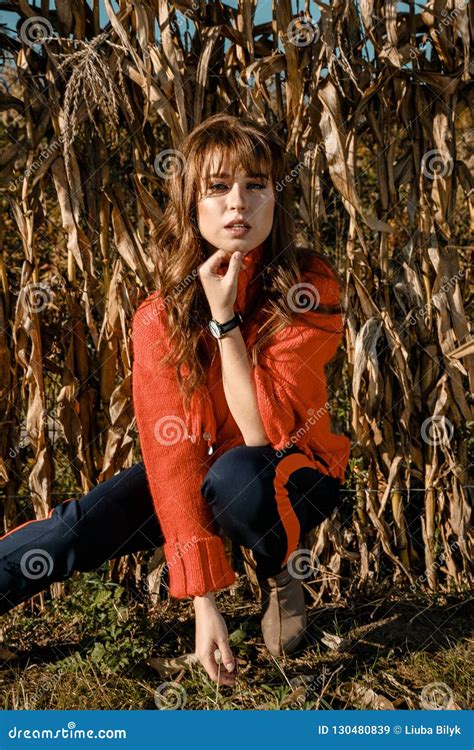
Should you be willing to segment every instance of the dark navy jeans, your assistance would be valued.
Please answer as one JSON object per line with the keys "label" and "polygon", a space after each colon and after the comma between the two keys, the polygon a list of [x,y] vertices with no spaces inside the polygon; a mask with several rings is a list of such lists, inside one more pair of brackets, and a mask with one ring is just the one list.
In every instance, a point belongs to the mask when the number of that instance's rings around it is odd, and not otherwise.
{"label": "dark navy jeans", "polygon": [[[65,580],[75,571],[89,571],[114,558],[161,546],[164,541],[148,485],[143,463],[138,463],[97,486],[81,498],[67,500],[54,507],[47,519],[26,522],[0,538],[0,613],[4,613],[54,582]],[[201,489],[202,495],[211,508],[215,532],[220,530],[235,543],[253,549],[259,579],[275,575],[297,547],[302,535],[320,523],[333,512],[339,501],[339,481],[314,469],[301,451],[293,447],[282,456],[269,445],[255,447],[239,446],[228,451],[216,459],[206,476]]]}

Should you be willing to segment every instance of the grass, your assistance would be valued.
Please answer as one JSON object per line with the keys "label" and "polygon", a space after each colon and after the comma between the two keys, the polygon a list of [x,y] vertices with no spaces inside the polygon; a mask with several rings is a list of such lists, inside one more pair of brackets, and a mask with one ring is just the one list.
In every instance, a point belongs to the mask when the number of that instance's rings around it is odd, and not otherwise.
{"label": "grass", "polygon": [[[260,633],[258,603],[253,601],[244,575],[235,589],[218,593],[219,608],[225,616],[238,664],[239,678],[235,687],[217,687],[193,659],[176,659],[194,651],[194,624],[192,603],[168,599],[152,604],[147,595],[109,581],[106,567],[92,574],[77,574],[64,584],[64,598],[27,602],[3,617],[0,646],[0,708],[7,709],[133,709],[181,708],[186,709],[256,709],[285,710],[377,708],[413,709],[437,707],[468,709],[472,703],[471,686],[474,682],[472,661],[472,599],[466,594],[425,596],[382,591],[380,596],[360,597],[308,610],[309,622],[305,645],[294,657],[276,660],[265,650]],[[155,668],[147,662],[152,655]]]}

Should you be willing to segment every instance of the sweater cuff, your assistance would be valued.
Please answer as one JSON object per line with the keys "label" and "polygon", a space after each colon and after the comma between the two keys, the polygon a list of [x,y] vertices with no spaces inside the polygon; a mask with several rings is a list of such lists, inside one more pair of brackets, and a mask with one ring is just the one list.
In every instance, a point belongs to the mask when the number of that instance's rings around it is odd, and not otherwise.
{"label": "sweater cuff", "polygon": [[222,540],[218,535],[199,539],[195,537],[184,543],[179,542],[165,543],[164,552],[169,572],[170,595],[176,598],[183,598],[193,596],[202,596],[210,591],[215,591],[229,586],[235,582],[236,576],[227,559]]}

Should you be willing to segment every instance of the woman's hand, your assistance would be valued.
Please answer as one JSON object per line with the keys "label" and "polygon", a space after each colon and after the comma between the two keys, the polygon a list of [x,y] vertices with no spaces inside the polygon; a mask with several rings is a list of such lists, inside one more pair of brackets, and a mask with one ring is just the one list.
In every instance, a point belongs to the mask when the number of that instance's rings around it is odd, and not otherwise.
{"label": "woman's hand", "polygon": [[[198,659],[212,680],[220,684],[233,685],[235,681],[235,661],[228,640],[228,632],[224,619],[217,609],[213,594],[209,593],[202,597],[195,597],[194,603],[196,622],[195,651]],[[220,664],[216,662],[215,653],[217,648],[220,652]]]}
{"label": "woman's hand", "polygon": [[[238,274],[244,266],[242,259],[242,253],[236,252],[229,257],[229,253],[222,250],[216,250],[197,270],[208,301],[212,315],[220,324],[234,316],[234,306],[237,294]],[[228,269],[224,275],[220,275],[216,272],[223,264],[229,262]]]}

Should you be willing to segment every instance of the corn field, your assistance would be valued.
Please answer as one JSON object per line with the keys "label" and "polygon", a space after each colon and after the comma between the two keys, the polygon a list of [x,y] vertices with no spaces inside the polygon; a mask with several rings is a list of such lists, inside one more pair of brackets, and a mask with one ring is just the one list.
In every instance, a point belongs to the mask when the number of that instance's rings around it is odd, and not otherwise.
{"label": "corn field", "polygon": [[[286,143],[289,175],[280,189],[291,191],[300,242],[332,255],[343,277],[345,333],[340,351],[327,370],[335,430],[346,431],[353,445],[343,508],[311,533],[305,544],[319,562],[316,583],[307,585],[316,602],[383,581],[426,591],[463,590],[473,583],[469,458],[474,350],[468,319],[471,277],[469,233],[474,223],[472,132],[473,60],[468,57],[474,25],[474,8],[466,2],[431,0],[424,4],[371,1],[292,4],[287,0],[266,3],[269,21],[257,24],[255,0],[240,0],[235,8],[221,2],[110,1],[58,0],[53,10],[14,0],[0,7],[18,13],[15,31],[0,29],[3,66],[1,77],[0,181],[3,235],[0,258],[0,480],[5,531],[29,517],[47,517],[64,473],[70,478],[62,497],[82,493],[140,459],[131,398],[131,321],[136,306],[153,289],[149,242],[155,236],[166,198],[166,176],[180,155],[179,142],[196,124],[217,111],[249,116],[269,125]],[[136,557],[121,562],[120,571],[141,571]]]}

